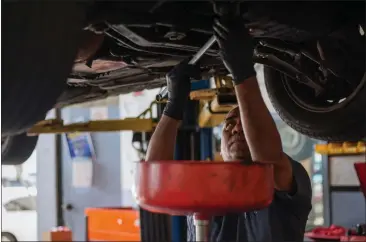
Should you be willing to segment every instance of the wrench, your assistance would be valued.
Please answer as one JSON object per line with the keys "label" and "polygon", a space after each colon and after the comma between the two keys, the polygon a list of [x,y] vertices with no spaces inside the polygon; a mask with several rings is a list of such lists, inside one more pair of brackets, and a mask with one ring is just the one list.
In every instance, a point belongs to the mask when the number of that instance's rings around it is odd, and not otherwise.
{"label": "wrench", "polygon": [[[197,63],[197,62],[211,46],[215,43],[216,39],[215,36],[212,36],[202,47],[192,58],[192,59],[187,63],[193,65]],[[160,101],[166,98],[168,94],[168,90],[166,86],[156,97],[156,101]]]}

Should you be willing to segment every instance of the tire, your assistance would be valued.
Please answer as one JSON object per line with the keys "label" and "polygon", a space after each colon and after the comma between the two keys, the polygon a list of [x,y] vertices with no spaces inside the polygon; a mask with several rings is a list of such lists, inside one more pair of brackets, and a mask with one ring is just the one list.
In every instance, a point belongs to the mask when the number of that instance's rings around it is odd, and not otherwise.
{"label": "tire", "polygon": [[328,112],[312,112],[303,108],[295,103],[291,98],[286,89],[284,82],[285,77],[275,70],[264,65],[264,79],[269,98],[274,108],[283,121],[300,133],[315,139],[334,142],[353,141],[363,140],[365,138],[366,122],[366,73],[365,73],[361,82],[364,85],[360,85],[357,93],[347,104]]}
{"label": "tire", "polygon": [[5,232],[2,232],[1,235],[1,241],[6,241],[17,242],[17,240],[15,236],[13,234]]}
{"label": "tire", "polygon": [[46,114],[56,103],[57,99],[66,87],[67,76],[70,72],[78,49],[79,39],[85,16],[85,5],[69,1],[50,2],[46,1],[4,1],[3,6],[2,30],[3,36],[2,41],[3,45],[2,68],[2,135],[12,135],[24,132],[28,128],[37,122],[43,119]]}
{"label": "tire", "polygon": [[2,137],[2,144],[1,151],[2,149],[1,160],[1,165],[19,165],[25,162],[32,154],[36,146],[38,140],[38,136],[27,136],[25,133],[13,136]]}

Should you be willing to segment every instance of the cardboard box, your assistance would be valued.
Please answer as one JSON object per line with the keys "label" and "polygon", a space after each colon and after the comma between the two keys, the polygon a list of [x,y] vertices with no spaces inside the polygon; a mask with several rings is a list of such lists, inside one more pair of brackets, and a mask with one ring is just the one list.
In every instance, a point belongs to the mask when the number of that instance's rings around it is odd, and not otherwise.
{"label": "cardboard box", "polygon": [[68,241],[72,241],[72,233],[70,229],[66,227],[55,227],[57,228],[53,228],[49,231],[48,232],[44,232],[42,236],[42,241],[64,241],[64,242]]}

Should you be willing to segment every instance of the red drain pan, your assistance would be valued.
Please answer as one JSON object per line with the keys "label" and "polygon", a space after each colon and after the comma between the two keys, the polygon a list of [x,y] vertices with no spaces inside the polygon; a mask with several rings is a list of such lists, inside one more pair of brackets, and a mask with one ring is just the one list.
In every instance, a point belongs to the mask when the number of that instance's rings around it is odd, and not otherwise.
{"label": "red drain pan", "polygon": [[360,186],[363,193],[366,199],[366,162],[358,162],[354,164],[354,166],[356,170],[357,175],[360,182]]}
{"label": "red drain pan", "polygon": [[174,215],[186,215],[196,213],[207,215],[217,215],[224,214],[228,212],[235,212],[255,210],[266,207],[272,202],[274,190],[273,177],[273,169],[271,165],[257,164],[259,163],[249,165],[238,162],[218,162],[196,161],[164,161],[152,162],[137,162],[134,193],[136,200],[141,207],[151,212],[164,213]]}

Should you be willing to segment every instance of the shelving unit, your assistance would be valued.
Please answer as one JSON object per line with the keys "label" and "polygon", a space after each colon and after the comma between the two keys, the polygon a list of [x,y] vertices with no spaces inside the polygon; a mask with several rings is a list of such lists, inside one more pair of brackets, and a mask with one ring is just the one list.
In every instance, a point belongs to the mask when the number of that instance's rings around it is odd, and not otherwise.
{"label": "shelving unit", "polygon": [[365,142],[356,142],[352,143],[347,142],[343,143],[339,143],[319,144],[315,146],[315,160],[321,160],[322,165],[321,180],[323,185],[322,188],[322,197],[323,209],[324,225],[327,226],[335,224],[347,227],[351,227],[358,223],[363,223],[366,219],[366,207],[365,198],[360,189],[360,184],[354,167],[354,163],[359,162],[366,162],[366,155]]}

